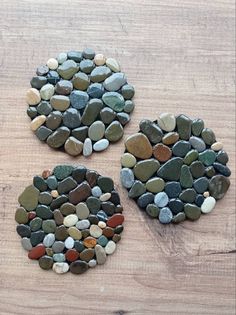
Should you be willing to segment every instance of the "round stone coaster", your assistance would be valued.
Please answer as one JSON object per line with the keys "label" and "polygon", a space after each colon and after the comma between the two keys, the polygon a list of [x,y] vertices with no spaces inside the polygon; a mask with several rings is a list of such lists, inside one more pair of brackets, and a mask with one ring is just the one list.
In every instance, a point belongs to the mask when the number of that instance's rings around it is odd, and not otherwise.
{"label": "round stone coaster", "polygon": [[36,75],[30,80],[31,88],[27,91],[26,100],[29,106],[27,110],[27,114],[32,120],[30,126],[32,130],[41,141],[45,141],[49,146],[55,149],[62,149],[71,156],[77,156],[82,154],[86,157],[91,155],[95,151],[99,152],[105,150],[110,144],[118,141],[122,138],[124,126],[130,121],[130,114],[134,108],[134,104],[132,101],[134,94],[134,89],[132,85],[128,84],[125,74],[121,72],[119,64],[114,58],[106,57],[102,54],[97,54],[91,49],[86,49],[82,52],[78,51],[72,51],[65,53],[61,53],[55,58],[50,58],[45,65],[39,66],[36,71]]}
{"label": "round stone coaster", "polygon": [[125,142],[126,151],[121,158],[121,162],[122,168],[120,174],[122,185],[127,188],[129,197],[134,199],[140,208],[146,211],[148,215],[154,218],[158,218],[161,223],[165,224],[173,222],[178,223],[186,219],[193,220],[198,220],[202,213],[206,214],[212,211],[215,206],[217,200],[223,198],[230,185],[229,177],[231,173],[230,169],[227,167],[228,157],[227,153],[223,150],[223,145],[216,140],[214,132],[210,129],[205,127],[202,119],[192,119],[182,114],[176,117],[168,113],[164,113],[159,116],[157,121],[143,120],[139,123],[140,131],[128,137]]}
{"label": "round stone coaster", "polygon": [[34,176],[32,184],[25,188],[18,199],[20,205],[17,209],[15,215],[15,219],[18,224],[16,230],[20,237],[23,248],[28,251],[28,257],[33,260],[38,260],[39,266],[45,270],[53,269],[56,273],[61,274],[70,271],[75,274],[80,274],[91,268],[105,263],[108,255],[113,254],[122,235],[124,217],[122,214],[123,209],[120,203],[120,199],[118,194],[114,187],[113,180],[109,177],[99,175],[96,171],[87,169],[83,166],[57,165],[52,172],[46,169],[41,175]]}

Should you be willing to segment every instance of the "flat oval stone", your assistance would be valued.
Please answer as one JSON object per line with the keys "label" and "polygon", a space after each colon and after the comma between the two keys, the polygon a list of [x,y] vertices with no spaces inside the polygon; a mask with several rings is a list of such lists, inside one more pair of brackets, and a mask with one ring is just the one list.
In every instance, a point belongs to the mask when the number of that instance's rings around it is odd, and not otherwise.
{"label": "flat oval stone", "polygon": [[57,227],[55,231],[55,234],[56,240],[62,241],[66,241],[65,240],[68,236],[68,232],[65,226],[66,225],[62,225],[58,227]]}
{"label": "flat oval stone", "polygon": [[89,59],[84,59],[81,61],[79,66],[81,71],[87,74],[90,74],[92,70],[93,70],[95,66],[93,61]]}
{"label": "flat oval stone", "polygon": [[181,200],[177,199],[171,199],[168,204],[168,206],[174,215],[176,215],[181,212],[182,212],[184,208],[184,204]]}
{"label": "flat oval stone", "polygon": [[[84,258],[83,260],[85,260],[85,257],[88,257],[87,259],[88,261],[93,258],[94,254],[94,250],[92,248],[94,248],[97,242],[95,238],[94,237],[88,236],[84,239],[83,243],[86,248],[92,249],[93,250],[87,251],[87,249],[85,253],[83,250]],[[82,260],[82,256],[80,254],[80,256]],[[88,235],[89,235],[89,231],[88,230]],[[92,256],[91,254],[92,252]],[[88,256],[89,254],[89,257]]]}
{"label": "flat oval stone", "polygon": [[163,207],[165,208],[160,209],[159,217],[159,221],[163,224],[167,224],[171,222],[173,217],[173,215],[171,211],[168,207]]}
{"label": "flat oval stone", "polygon": [[99,99],[103,97],[102,96],[105,92],[105,90],[102,84],[100,83],[94,83],[92,84],[88,87],[87,92],[90,98],[95,98]]}
{"label": "flat oval stone", "polygon": [[72,82],[74,88],[82,91],[88,90],[86,89],[89,87],[90,81],[88,75],[82,72],[79,72],[75,74],[71,82]]}
{"label": "flat oval stone", "polygon": [[100,111],[103,107],[104,106],[102,101],[98,99],[91,99],[87,104],[84,111],[82,116],[81,121],[84,125],[90,126],[95,120],[100,112]]}
{"label": "flat oval stone", "polygon": [[47,78],[43,76],[35,76],[31,79],[30,83],[33,89],[34,88],[38,90],[40,90],[44,84],[45,85],[47,82]]}
{"label": "flat oval stone", "polygon": [[38,67],[36,71],[37,75],[42,76],[46,75],[48,73],[49,69],[47,65],[42,65]]}
{"label": "flat oval stone", "polygon": [[138,162],[134,167],[133,172],[136,178],[144,182],[145,182],[159,169],[160,165],[158,161],[154,159],[149,159]]}
{"label": "flat oval stone", "polygon": [[96,121],[89,127],[88,131],[88,135],[91,140],[96,141],[97,141],[103,138],[105,131],[105,126],[103,122],[101,121]]}
{"label": "flat oval stone", "polygon": [[48,270],[52,269],[53,264],[53,260],[52,257],[45,255],[41,257],[40,256],[39,263],[40,268],[42,268],[44,270]]}
{"label": "flat oval stone", "polygon": [[161,162],[165,162],[171,158],[172,153],[171,149],[167,146],[163,144],[159,143],[160,144],[156,144],[153,148],[153,154],[156,159]]}
{"label": "flat oval stone", "polygon": [[222,175],[216,175],[211,178],[209,182],[209,191],[211,196],[218,200],[224,197],[224,196],[228,189],[230,185],[230,182],[228,178]]}
{"label": "flat oval stone", "polygon": [[34,247],[29,251],[28,256],[31,259],[36,260],[45,255],[45,246],[42,244],[37,245],[36,247]]}
{"label": "flat oval stone", "polygon": [[93,223],[90,227],[90,235],[95,238],[99,238],[102,234],[102,229],[98,226],[94,224]]}
{"label": "flat oval stone", "polygon": [[31,231],[29,226],[27,225],[21,224],[17,226],[16,230],[19,236],[20,235],[22,237],[27,237],[27,238],[31,236]]}
{"label": "flat oval stone", "polygon": [[192,134],[195,136],[200,136],[202,131],[204,127],[204,123],[202,119],[194,119],[192,123],[192,128],[191,126],[192,132]]}
{"label": "flat oval stone", "polygon": [[52,97],[54,93],[54,86],[51,84],[47,84],[43,86],[40,90],[40,95],[43,100],[50,100],[51,96]]}
{"label": "flat oval stone", "polygon": [[195,201],[195,202],[198,207],[202,207],[201,206],[205,199],[203,195],[200,194],[196,196]]}
{"label": "flat oval stone", "polygon": [[167,205],[169,200],[168,195],[164,192],[160,192],[156,194],[154,199],[154,203],[159,207],[161,208],[166,206]]}
{"label": "flat oval stone", "polygon": [[118,112],[116,116],[117,118],[123,127],[124,126],[130,121],[130,115],[126,114],[128,113],[121,112],[119,114]]}
{"label": "flat oval stone", "polygon": [[91,194],[91,187],[87,184],[89,183],[84,182],[80,184],[75,188],[76,189],[70,191],[69,194],[69,199],[72,204],[77,204],[82,201],[89,197]]}
{"label": "flat oval stone", "polygon": [[146,210],[147,214],[151,217],[154,218],[158,217],[160,211],[158,207],[154,204],[149,204],[148,206],[147,204]]}
{"label": "flat oval stone", "polygon": [[211,197],[207,197],[204,201],[201,206],[201,212],[204,213],[209,213],[214,209],[216,202],[215,198],[214,198],[210,196]]}
{"label": "flat oval stone", "polygon": [[18,201],[22,207],[26,209],[27,211],[31,211],[35,209],[36,208],[38,203],[39,191],[34,185],[29,185],[31,186],[27,186],[21,194],[18,199]]}
{"label": "flat oval stone", "polygon": [[184,210],[185,214],[188,219],[193,221],[199,219],[199,218],[201,214],[201,209],[198,207],[192,204],[187,203],[186,205],[185,203]]}
{"label": "flat oval stone", "polygon": [[88,264],[84,261],[80,260],[77,260],[71,263],[69,269],[70,267],[70,271],[74,274],[81,274],[88,270]]}
{"label": "flat oval stone", "polygon": [[54,71],[52,70],[48,72],[47,77],[47,82],[51,84],[55,85],[60,81],[60,77],[57,71]]}
{"label": "flat oval stone", "polygon": [[62,253],[57,253],[53,255],[53,260],[56,262],[65,262],[66,258],[65,260],[65,255]]}
{"label": "flat oval stone", "polygon": [[79,253],[74,249],[69,249],[65,254],[66,260],[70,262],[72,262],[78,259],[79,257]]}
{"label": "flat oval stone", "polygon": [[176,118],[177,131],[179,135],[180,139],[185,140],[189,140],[191,134],[192,120],[188,117],[182,114],[177,117]]}
{"label": "flat oval stone", "polygon": [[44,124],[46,120],[46,116],[45,115],[41,115],[36,117],[31,121],[30,126],[30,127],[32,131],[36,131],[40,126]]}
{"label": "flat oval stone", "polygon": [[103,81],[111,75],[111,71],[108,67],[104,66],[99,66],[95,68],[94,68],[90,75],[90,78],[92,82],[98,82],[98,83]]}
{"label": "flat oval stone", "polygon": [[118,91],[127,81],[126,77],[124,73],[118,72],[120,73],[114,73],[105,80],[103,84],[106,90],[112,92]]}
{"label": "flat oval stone", "polygon": [[49,219],[53,217],[53,213],[48,206],[44,205],[38,205],[36,209],[36,213],[39,218],[45,219]]}
{"label": "flat oval stone", "polygon": [[26,97],[26,101],[28,105],[30,105],[34,106],[40,103],[41,97],[41,96],[38,90],[34,88],[30,88],[27,92]]}
{"label": "flat oval stone", "polygon": [[213,163],[213,166],[216,171],[225,176],[228,177],[231,175],[231,171],[230,170],[226,165],[223,165],[220,163],[215,162],[217,163]]}
{"label": "flat oval stone", "polygon": [[219,151],[223,149],[223,144],[220,142],[216,142],[211,145],[211,149],[218,152]]}
{"label": "flat oval stone", "polygon": [[[74,60],[77,64],[78,63],[82,60],[82,52],[78,51],[69,51],[67,54],[68,59]],[[64,60],[65,61],[67,58]]]}
{"label": "flat oval stone", "polygon": [[162,113],[157,119],[159,127],[163,130],[169,132],[174,130],[176,125],[176,119],[174,115],[167,113]]}
{"label": "flat oval stone", "polygon": [[[52,246],[52,249],[54,253],[59,253],[63,252],[63,251],[65,247],[64,242],[60,241],[55,241]],[[67,236],[66,234],[65,239]]]}
{"label": "flat oval stone", "polygon": [[133,171],[128,168],[122,168],[120,172],[120,179],[123,186],[123,187],[128,188],[129,188],[133,185],[134,181],[134,175]]}
{"label": "flat oval stone", "polygon": [[54,148],[58,148],[62,146],[63,146],[70,134],[70,130],[66,127],[60,127],[50,135],[47,139],[47,143],[50,147]]}
{"label": "flat oval stone", "polygon": [[224,151],[222,150],[218,152],[217,157],[216,159],[218,160],[216,161],[222,164],[226,165],[226,164],[229,160],[228,154]]}
{"label": "flat oval stone", "polygon": [[76,62],[72,60],[66,60],[59,66],[57,70],[59,74],[63,79],[68,80],[72,78],[74,74],[78,71],[78,67]]}
{"label": "flat oval stone", "polygon": [[45,233],[54,233],[56,229],[56,224],[54,220],[52,219],[47,219],[49,220],[44,220],[42,223],[42,228]]}
{"label": "flat oval stone", "polygon": [[32,106],[31,106],[29,107],[28,107],[27,111],[27,115],[32,119],[36,117],[38,113],[37,110],[38,109]]}
{"label": "flat oval stone", "polygon": [[142,159],[147,159],[151,157],[152,155],[152,147],[150,142],[146,136],[144,134],[140,133],[137,133],[130,136],[126,139],[125,144],[127,151],[132,154],[136,157]]}
{"label": "flat oval stone", "polygon": [[52,132],[52,130],[44,126],[40,126],[35,132],[36,135],[40,141],[45,141]]}
{"label": "flat oval stone", "polygon": [[116,249],[116,243],[112,241],[109,241],[105,247],[105,251],[107,255],[110,255],[114,253]]}
{"label": "flat oval stone", "polygon": [[106,254],[105,250],[101,245],[97,244],[95,247],[95,252],[96,258],[98,265],[101,265],[105,263],[106,261]]}
{"label": "flat oval stone", "polygon": [[195,136],[191,136],[193,137],[190,137],[189,141],[192,147],[199,152],[201,152],[205,150],[206,149],[206,145],[204,141],[200,138]]}
{"label": "flat oval stone", "polygon": [[132,99],[135,93],[134,88],[133,86],[129,84],[124,84],[126,85],[123,85],[121,89],[121,93],[123,96],[125,100],[129,100]]}
{"label": "flat oval stone", "polygon": [[22,247],[26,250],[29,251],[32,249],[32,245],[29,238],[25,237],[24,236],[21,240]]}
{"label": "flat oval stone", "polygon": [[199,154],[197,150],[192,150],[188,152],[184,158],[184,160],[183,160],[185,164],[190,165],[191,165],[192,162],[198,159]]}
{"label": "flat oval stone", "polygon": [[63,224],[67,227],[70,227],[76,225],[77,221],[78,223],[78,219],[77,215],[73,214],[71,214],[69,215],[64,218]]}
{"label": "flat oval stone", "polygon": [[175,157],[163,164],[159,169],[157,173],[157,176],[161,177],[164,179],[172,181],[172,180],[175,181],[179,180],[181,171],[181,168],[183,164],[183,159],[179,157]]}
{"label": "flat oval stone", "polygon": [[62,95],[55,95],[50,99],[50,103],[54,109],[61,111],[65,111],[70,105],[70,101],[69,97]]}
{"label": "flat oval stone", "polygon": [[21,224],[25,224],[27,223],[29,219],[28,218],[28,214],[26,210],[22,207],[19,207],[16,211],[15,215],[15,219],[17,223]]}
{"label": "flat oval stone", "polygon": [[192,174],[192,175],[194,178],[198,178],[203,176],[205,172],[205,168],[202,162],[200,161],[194,161],[190,166],[190,170]]}
{"label": "flat oval stone", "polygon": [[68,95],[72,92],[73,88],[73,86],[71,82],[67,80],[61,80],[58,82],[57,83],[55,87],[55,92],[60,95]]}
{"label": "flat oval stone", "polygon": [[134,104],[131,100],[127,100],[125,101],[124,112],[129,113],[131,113],[134,109]]}
{"label": "flat oval stone", "polygon": [[53,169],[53,173],[58,180],[62,180],[71,175],[73,170],[74,170],[74,167],[69,165],[58,165]]}
{"label": "flat oval stone", "polygon": [[87,104],[89,99],[89,95],[86,92],[77,90],[75,92],[75,90],[71,92],[70,96],[70,100],[71,106],[77,109],[84,109]]}
{"label": "flat oval stone", "polygon": [[124,133],[122,125],[117,121],[114,121],[106,128],[105,133],[105,137],[111,142],[115,142],[121,139]]}
{"label": "flat oval stone", "polygon": [[136,156],[131,155],[133,154],[128,153],[124,153],[121,158],[121,165],[124,167],[131,168],[135,166],[133,165],[135,165],[137,161],[135,157]]}
{"label": "flat oval stone", "polygon": [[57,129],[60,125],[62,120],[62,113],[59,111],[55,111],[51,112],[48,116],[46,120],[46,127],[52,130],[53,130]]}
{"label": "flat oval stone", "polygon": [[55,235],[52,233],[50,233],[46,235],[43,240],[43,243],[45,247],[50,247],[54,244],[55,240]]}
{"label": "flat oval stone", "polygon": [[95,143],[94,143],[93,147],[94,151],[100,152],[106,150],[109,145],[109,141],[106,139],[102,139],[100,140]]}
{"label": "flat oval stone", "polygon": [[214,133],[210,128],[204,128],[201,133],[202,138],[204,142],[208,145],[212,145],[215,141],[216,142],[215,134]]}
{"label": "flat oval stone", "polygon": [[193,178],[189,168],[187,165],[183,165],[181,168],[180,181],[181,186],[184,188],[191,188],[193,184]]}
{"label": "flat oval stone", "polygon": [[216,158],[216,153],[212,150],[205,150],[205,151],[200,153],[199,155],[199,159],[204,165],[209,166],[213,164],[215,162]]}
{"label": "flat oval stone", "polygon": [[162,139],[163,144],[167,145],[171,145],[175,143],[179,140],[179,134],[176,132],[169,132],[165,134]]}
{"label": "flat oval stone", "polygon": [[146,192],[146,188],[144,184],[141,181],[135,180],[130,190],[129,191],[128,196],[131,198],[135,198],[140,196]]}
{"label": "flat oval stone", "polygon": [[181,140],[177,142],[173,145],[172,150],[172,151],[175,156],[181,157],[185,157],[185,155],[189,152],[191,148],[191,144],[187,141]]}
{"label": "flat oval stone", "polygon": [[102,54],[96,54],[94,58],[94,63],[99,66],[101,66],[105,64],[106,60],[105,56]]}
{"label": "flat oval stone", "polygon": [[122,224],[124,220],[124,216],[122,214],[116,213],[118,214],[114,214],[112,217],[111,216],[107,222],[107,226],[114,228],[117,226]]}
{"label": "flat oval stone", "polygon": [[150,179],[146,182],[146,189],[151,192],[153,193],[157,193],[163,191],[164,187],[165,187],[165,183],[163,179],[158,177],[154,177]]}
{"label": "flat oval stone", "polygon": [[190,188],[189,188],[185,190],[180,193],[179,198],[182,201],[188,203],[193,203],[195,201],[196,195],[196,191],[194,189]]}
{"label": "flat oval stone", "polygon": [[178,223],[183,222],[186,218],[186,216],[184,212],[179,212],[177,215],[173,216],[172,222],[174,223]]}
{"label": "flat oval stone", "polygon": [[69,235],[75,240],[80,240],[82,238],[82,234],[80,230],[73,226],[69,228],[68,231]]}
{"label": "flat oval stone", "polygon": [[70,236],[66,238],[65,243],[65,248],[70,249],[72,249],[74,246],[74,239]]}
{"label": "flat oval stone", "polygon": [[149,120],[145,119],[146,120],[142,120],[139,124],[139,127],[143,134],[145,134],[152,143],[155,144],[159,143],[161,141],[163,134],[162,130],[161,129],[158,125],[153,122]]}
{"label": "flat oval stone", "polygon": [[59,274],[63,274],[67,272],[68,272],[69,268],[69,267],[68,263],[64,262],[56,262],[53,264],[53,268],[52,268],[55,273]]}
{"label": "flat oval stone", "polygon": [[40,217],[36,217],[31,220],[29,226],[30,224],[30,228],[32,232],[39,231],[37,230],[41,229],[42,225],[42,219]]}
{"label": "flat oval stone", "polygon": [[125,103],[124,99],[122,95],[116,92],[107,92],[103,94],[102,99],[105,104],[114,110],[114,111],[119,112],[123,111],[125,104]]}
{"label": "flat oval stone", "polygon": [[178,197],[181,192],[182,191],[181,186],[179,182],[171,181],[173,182],[167,182],[165,186],[165,191],[169,198],[174,198]]}
{"label": "flat oval stone", "polygon": [[93,59],[95,57],[95,53],[93,49],[89,48],[85,48],[82,53],[83,57],[87,59]]}
{"label": "flat oval stone", "polygon": [[50,114],[50,113],[53,109],[50,103],[46,101],[42,101],[42,103],[41,101],[37,107],[37,111],[40,115],[44,115],[46,116]]}
{"label": "flat oval stone", "polygon": [[196,190],[197,193],[203,193],[208,190],[209,180],[205,177],[201,177],[195,180],[193,185],[195,190]]}
{"label": "flat oval stone", "polygon": [[137,203],[140,208],[146,208],[148,204],[153,203],[154,199],[154,195],[152,193],[148,192],[147,192],[143,194],[138,198]]}
{"label": "flat oval stone", "polygon": [[81,118],[80,113],[77,109],[73,108],[68,108],[63,114],[63,122],[66,127],[71,128],[76,128],[80,126],[81,122]]}
{"label": "flat oval stone", "polygon": [[90,225],[90,224],[89,220],[85,219],[83,220],[81,220],[77,222],[76,227],[81,230],[88,229]]}
{"label": "flat oval stone", "polygon": [[83,143],[72,136],[68,138],[65,143],[64,148],[67,153],[72,156],[78,156],[83,150]]}
{"label": "flat oval stone", "polygon": [[108,107],[104,107],[100,112],[100,117],[103,122],[103,123],[108,124],[109,124],[114,120],[116,116],[116,112],[112,110],[112,109]]}

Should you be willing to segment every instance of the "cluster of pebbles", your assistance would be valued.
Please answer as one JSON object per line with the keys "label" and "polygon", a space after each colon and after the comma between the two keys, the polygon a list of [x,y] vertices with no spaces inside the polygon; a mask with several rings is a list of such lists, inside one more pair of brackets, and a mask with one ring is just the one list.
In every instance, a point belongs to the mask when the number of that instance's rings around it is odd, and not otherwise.
{"label": "cluster of pebbles", "polygon": [[125,143],[126,150],[121,159],[122,168],[120,174],[122,185],[127,188],[129,197],[135,200],[140,208],[144,210],[153,218],[158,218],[161,223],[166,224],[172,222],[177,223],[185,220],[186,218],[190,220],[197,220],[201,215],[212,211],[215,205],[217,200],[223,198],[229,187],[230,183],[228,178],[231,174],[230,170],[226,165],[228,161],[228,155],[223,149],[222,143],[216,141],[214,132],[210,129],[205,127],[203,120],[199,119],[192,120],[188,117],[182,114],[176,117],[168,113],[162,113],[156,121],[143,120],[139,123],[140,131],[128,137]]}
{"label": "cluster of pebbles", "polygon": [[105,263],[108,255],[113,254],[120,239],[123,228],[124,217],[122,214],[123,209],[120,203],[120,199],[118,194],[114,188],[113,180],[109,177],[105,177],[100,175],[95,171],[87,169],[83,166],[57,165],[52,172],[46,169],[40,176],[33,177],[33,184],[25,188],[18,200],[20,205],[15,214],[15,219],[18,224],[16,229],[21,238],[23,248],[28,251],[28,257],[34,260],[38,260],[39,266],[45,270],[53,269],[56,273],[61,274],[70,271],[75,274],[80,274],[84,272],[88,269]]}
{"label": "cluster of pebbles", "polygon": [[49,146],[55,149],[64,149],[69,155],[76,156],[82,154],[87,157],[91,155],[93,151],[103,151],[112,143],[116,142],[122,138],[124,126],[130,121],[130,114],[134,108],[134,104],[132,101],[134,94],[134,90],[133,86],[127,83],[127,79],[124,73],[120,71],[120,67],[117,61],[113,58],[107,58],[102,54],[97,54],[91,49],[86,49],[82,52],[78,51],[71,51],[67,53],[61,53],[55,58],[50,58],[45,65],[39,66],[36,71],[36,75],[31,80],[31,88],[27,91],[26,100],[29,106],[27,112],[28,116],[32,119],[31,124],[31,128],[39,139],[46,142]]}

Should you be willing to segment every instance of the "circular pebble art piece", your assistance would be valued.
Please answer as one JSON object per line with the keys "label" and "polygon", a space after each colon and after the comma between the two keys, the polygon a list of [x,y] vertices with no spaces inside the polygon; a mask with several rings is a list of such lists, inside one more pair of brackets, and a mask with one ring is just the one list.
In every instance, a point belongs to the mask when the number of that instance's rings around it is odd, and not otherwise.
{"label": "circular pebble art piece", "polygon": [[122,185],[127,188],[129,197],[135,199],[139,207],[147,212],[150,217],[158,218],[160,222],[164,224],[172,223],[178,223],[188,219],[193,221],[198,219],[202,213],[206,214],[212,211],[215,205],[217,200],[223,198],[230,185],[229,177],[231,173],[230,169],[226,165],[228,161],[228,155],[223,149],[222,143],[216,141],[214,132],[210,129],[205,127],[202,119],[192,119],[182,114],[176,117],[168,113],[162,113],[155,122],[146,119],[141,121],[139,125],[140,131],[128,137],[125,142],[126,151],[121,158],[121,162],[122,168],[120,174]]}
{"label": "circular pebble art piece", "polygon": [[29,106],[26,112],[32,121],[30,127],[35,133],[39,140],[44,141],[51,147],[55,149],[61,149],[72,156],[77,156],[81,154],[86,157],[90,156],[94,151],[99,152],[105,150],[110,144],[118,141],[123,137],[124,127],[130,120],[130,114],[134,108],[134,104],[132,101],[134,94],[134,87],[127,83],[127,79],[124,73],[120,69],[118,62],[113,58],[107,58],[102,54],[97,54],[91,49],[86,49],[82,52],[78,51],[71,51],[67,53],[61,53],[55,58],[50,58],[45,65],[39,66],[36,71],[36,75],[30,80],[31,86],[26,95],[26,100]]}
{"label": "circular pebble art piece", "polygon": [[124,217],[122,214],[123,209],[120,203],[120,199],[118,194],[114,188],[113,180],[109,177],[99,175],[96,171],[87,169],[83,166],[57,165],[52,172],[46,169],[41,175],[34,176],[33,180],[33,184],[25,188],[18,199],[20,205],[16,211],[15,215],[15,219],[18,224],[16,230],[20,236],[23,248],[28,251],[28,257],[33,260],[38,260],[39,265],[42,269],[47,270],[51,269],[58,274],[62,274],[70,271],[75,274],[79,274],[83,273],[88,269],[105,263],[108,255],[113,254],[122,235]]}

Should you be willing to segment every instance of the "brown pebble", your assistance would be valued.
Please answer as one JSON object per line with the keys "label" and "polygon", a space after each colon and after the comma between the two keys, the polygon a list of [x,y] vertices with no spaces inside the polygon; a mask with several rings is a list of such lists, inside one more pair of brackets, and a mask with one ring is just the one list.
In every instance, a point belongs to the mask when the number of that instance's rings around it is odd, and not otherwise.
{"label": "brown pebble", "polygon": [[60,210],[58,209],[57,209],[53,211],[54,219],[57,225],[62,225],[64,220],[64,218]]}
{"label": "brown pebble", "polygon": [[110,227],[107,227],[103,229],[103,235],[107,237],[108,238],[112,238],[114,234],[114,229]]}
{"label": "brown pebble", "polygon": [[158,144],[154,146],[153,150],[153,154],[156,159],[161,162],[165,162],[169,160],[171,158],[172,152],[170,148],[163,144]]}
{"label": "brown pebble", "polygon": [[92,237],[88,237],[86,238],[85,238],[83,242],[84,246],[88,248],[92,248],[95,247],[95,246],[97,243],[96,239]]}
{"label": "brown pebble", "polygon": [[51,174],[51,170],[47,169],[48,170],[44,170],[42,173],[42,177],[45,179],[47,179]]}
{"label": "brown pebble", "polygon": [[165,134],[162,139],[163,144],[167,145],[171,145],[175,143],[179,140],[179,134],[176,132],[170,132],[166,134]]}

